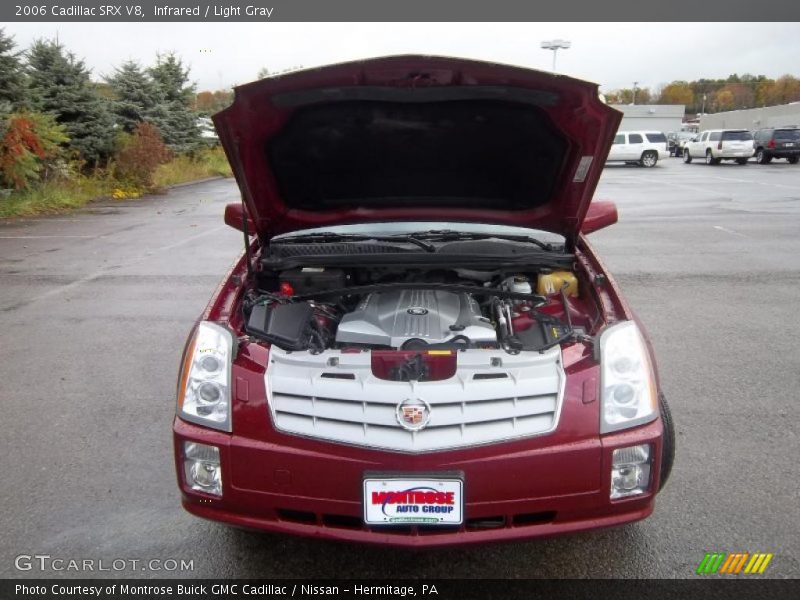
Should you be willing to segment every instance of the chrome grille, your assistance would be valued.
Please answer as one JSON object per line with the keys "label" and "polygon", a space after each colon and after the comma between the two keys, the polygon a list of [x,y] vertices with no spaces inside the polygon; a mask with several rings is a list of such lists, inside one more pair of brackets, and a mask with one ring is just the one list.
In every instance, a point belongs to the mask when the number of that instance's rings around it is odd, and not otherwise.
{"label": "chrome grille", "polygon": [[[411,453],[472,446],[553,432],[557,424],[563,394],[564,378],[559,347],[540,353],[525,352],[513,356],[501,351],[471,350],[458,352],[458,373],[448,380],[429,382],[396,382],[379,379],[372,374],[370,352],[352,354],[330,351],[317,355],[305,353],[288,353],[273,347],[266,375],[269,405],[275,427],[282,432],[346,444]],[[397,418],[397,406],[406,399],[423,399],[430,407],[430,420],[424,429],[414,432],[401,427]],[[502,362],[500,366],[491,366],[493,358]]]}

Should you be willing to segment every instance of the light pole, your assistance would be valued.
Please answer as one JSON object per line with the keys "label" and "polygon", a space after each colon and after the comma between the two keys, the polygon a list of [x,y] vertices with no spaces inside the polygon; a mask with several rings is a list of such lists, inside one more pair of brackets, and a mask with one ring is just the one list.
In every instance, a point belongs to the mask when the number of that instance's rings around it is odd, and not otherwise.
{"label": "light pole", "polygon": [[560,49],[569,49],[571,45],[570,41],[559,39],[554,39],[541,42],[541,49],[553,50],[553,60],[552,71],[555,72],[556,70],[556,61],[557,51]]}
{"label": "light pole", "polygon": [[636,93],[638,81],[634,81],[633,83],[632,96],[632,105],[635,105],[636,95]]}

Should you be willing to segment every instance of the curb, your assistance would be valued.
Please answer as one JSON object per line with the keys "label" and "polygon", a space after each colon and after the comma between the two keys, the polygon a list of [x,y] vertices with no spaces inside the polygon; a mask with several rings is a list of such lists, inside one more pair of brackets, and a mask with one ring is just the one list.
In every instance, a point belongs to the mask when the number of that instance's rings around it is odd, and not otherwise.
{"label": "curb", "polygon": [[228,177],[220,175],[186,182],[174,184],[168,186],[164,186],[163,189],[167,190],[184,187],[218,180],[233,179],[233,177]]}

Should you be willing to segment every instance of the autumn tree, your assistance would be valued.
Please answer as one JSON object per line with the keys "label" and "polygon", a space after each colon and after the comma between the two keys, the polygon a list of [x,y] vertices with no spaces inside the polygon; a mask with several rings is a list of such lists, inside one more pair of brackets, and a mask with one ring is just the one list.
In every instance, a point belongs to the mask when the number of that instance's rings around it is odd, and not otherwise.
{"label": "autumn tree", "polygon": [[49,165],[60,153],[62,144],[68,141],[63,126],[57,124],[53,116],[48,114],[29,112],[20,112],[9,115],[0,127],[0,185],[21,190],[27,188],[44,174]]}
{"label": "autumn tree", "polygon": [[719,103],[719,95],[722,94],[730,94],[730,105],[732,109],[737,109],[752,108],[755,104],[755,91],[753,85],[742,81],[738,82],[731,82],[722,87],[717,93],[717,100]]}
{"label": "autumn tree", "polygon": [[765,87],[763,94],[763,98],[764,104],[768,106],[775,105],[785,104],[797,101],[800,101],[800,80],[790,75],[784,75]]}
{"label": "autumn tree", "polygon": [[694,104],[694,94],[689,84],[684,81],[673,81],[662,88],[658,101],[661,104],[681,104],[689,106]]}
{"label": "autumn tree", "polygon": [[714,105],[716,111],[726,111],[734,109],[734,95],[729,89],[723,89],[715,94]]}
{"label": "autumn tree", "polygon": [[115,167],[115,175],[119,180],[129,182],[141,188],[149,188],[153,186],[153,177],[158,166],[170,160],[170,153],[162,138],[161,134],[153,124],[146,122],[140,122],[136,127],[133,133],[128,135],[123,134],[119,149],[116,156]]}
{"label": "autumn tree", "polygon": [[202,91],[197,94],[195,100],[195,108],[199,114],[207,116],[211,115],[225,108],[231,104],[233,100],[233,92],[229,90],[218,90],[213,92],[209,91]]}

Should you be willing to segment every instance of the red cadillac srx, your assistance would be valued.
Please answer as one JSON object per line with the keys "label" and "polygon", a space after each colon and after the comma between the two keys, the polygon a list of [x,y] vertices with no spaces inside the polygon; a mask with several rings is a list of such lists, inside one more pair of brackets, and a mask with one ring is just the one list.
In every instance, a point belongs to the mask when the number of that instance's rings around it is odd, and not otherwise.
{"label": "red cadillac srx", "polygon": [[225,222],[243,232],[246,250],[218,288],[187,341],[178,382],[174,450],[183,506],[194,515],[242,527],[344,540],[418,547],[537,537],[622,524],[648,517],[672,467],[675,435],[648,338],[611,277],[584,236],[617,221],[615,205],[591,200],[621,115],[600,101],[596,84],[522,68],[450,58],[399,56],[337,65],[274,77],[237,87],[234,104],[213,117],[243,199],[226,207]]}

